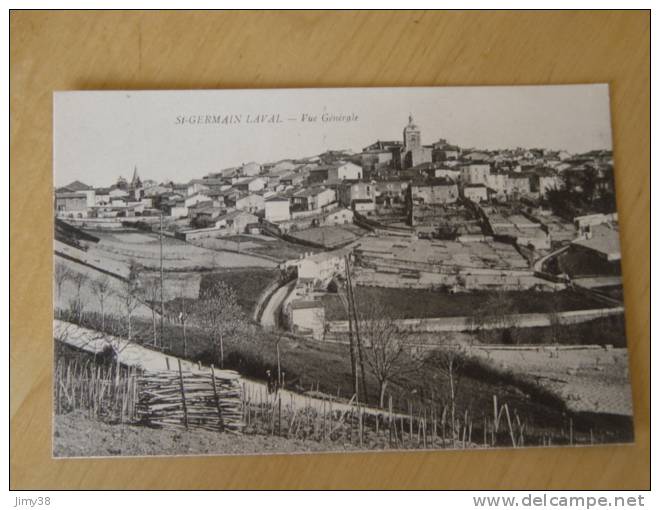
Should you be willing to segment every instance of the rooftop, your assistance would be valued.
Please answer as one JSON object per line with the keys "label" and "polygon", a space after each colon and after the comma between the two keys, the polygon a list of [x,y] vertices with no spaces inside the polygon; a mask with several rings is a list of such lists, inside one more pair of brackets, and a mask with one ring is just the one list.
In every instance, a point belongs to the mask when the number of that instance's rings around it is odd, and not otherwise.
{"label": "rooftop", "polygon": [[74,198],[85,199],[87,198],[86,194],[82,193],[73,192],[67,191],[59,191],[57,192],[56,193],[56,197],[59,198]]}
{"label": "rooftop", "polygon": [[94,189],[90,186],[80,181],[76,180],[63,187],[60,188],[60,190],[65,191],[75,192],[78,191],[85,191]]}
{"label": "rooftop", "polygon": [[621,259],[619,235],[618,230],[608,225],[596,225],[591,228],[591,237],[587,239],[579,239],[572,242],[572,244],[606,255],[608,260],[613,261]]}
{"label": "rooftop", "polygon": [[292,310],[303,309],[314,309],[323,308],[323,304],[319,301],[315,301],[308,300],[304,301],[295,301],[290,304]]}

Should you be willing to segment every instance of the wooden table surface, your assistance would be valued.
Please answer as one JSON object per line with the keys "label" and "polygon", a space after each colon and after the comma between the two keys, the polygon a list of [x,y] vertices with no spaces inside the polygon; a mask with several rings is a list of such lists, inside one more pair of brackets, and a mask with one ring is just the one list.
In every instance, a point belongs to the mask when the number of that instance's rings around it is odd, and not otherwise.
{"label": "wooden table surface", "polygon": [[[10,265],[11,343],[10,463],[12,488],[241,488],[646,488],[650,486],[650,17],[646,12],[300,12],[14,12],[10,20],[11,204]],[[52,226],[52,92],[56,90],[233,88],[594,83],[610,83],[616,183],[622,243],[627,328],[634,399],[635,445],[575,448],[409,453],[377,453],[242,457],[152,458],[97,460],[52,460],[50,452],[51,420],[52,306],[51,302]]]}

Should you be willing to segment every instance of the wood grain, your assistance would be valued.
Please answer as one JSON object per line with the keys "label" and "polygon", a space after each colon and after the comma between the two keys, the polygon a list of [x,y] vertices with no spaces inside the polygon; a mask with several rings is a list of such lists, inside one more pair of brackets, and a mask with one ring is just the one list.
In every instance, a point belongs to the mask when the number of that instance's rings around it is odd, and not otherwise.
{"label": "wood grain", "polygon": [[[304,12],[83,12],[13,11],[10,22],[11,283],[10,484],[12,488],[245,488],[649,488],[650,482],[650,15],[646,12]],[[52,460],[50,453],[51,418],[52,322],[51,286],[52,92],[56,90],[99,89],[163,89],[579,83],[610,82],[617,193],[621,227],[627,327],[634,398],[636,443],[631,446],[454,452],[337,454],[251,457],[219,457],[94,460]]]}

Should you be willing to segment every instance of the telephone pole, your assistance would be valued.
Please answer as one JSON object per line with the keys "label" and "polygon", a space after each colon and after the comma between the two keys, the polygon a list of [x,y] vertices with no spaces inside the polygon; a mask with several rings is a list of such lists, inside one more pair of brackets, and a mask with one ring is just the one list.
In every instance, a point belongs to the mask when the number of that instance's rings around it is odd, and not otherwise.
{"label": "telephone pole", "polygon": [[349,285],[350,280],[349,275],[349,271],[348,254],[345,257],[345,268],[346,290],[346,306],[349,329],[349,340],[350,360],[355,398],[359,400],[359,385],[357,359],[354,342],[353,332],[352,308]]}
{"label": "telephone pole", "polygon": [[160,345],[162,349],[164,342],[164,299],[163,284],[164,280],[163,273],[163,212],[161,208],[160,213],[160,233],[159,237],[160,247],[160,312]]}
{"label": "telephone pole", "polygon": [[346,254],[346,269],[350,308],[352,309],[354,321],[355,345],[357,353],[357,360],[359,363],[359,370],[361,378],[364,403],[368,403],[368,397],[366,381],[366,376],[364,364],[362,344],[359,329],[359,318],[358,314],[350,268],[350,257]]}

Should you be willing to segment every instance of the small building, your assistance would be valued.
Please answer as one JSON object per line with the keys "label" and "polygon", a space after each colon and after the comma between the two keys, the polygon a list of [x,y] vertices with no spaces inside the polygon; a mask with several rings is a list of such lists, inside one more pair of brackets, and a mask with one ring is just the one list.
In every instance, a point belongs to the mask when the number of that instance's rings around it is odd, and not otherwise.
{"label": "small building", "polygon": [[380,198],[381,201],[389,203],[395,202],[399,202],[403,203],[409,185],[408,181],[397,179],[399,180],[385,180],[374,183],[376,197]]}
{"label": "small building", "polygon": [[258,221],[258,218],[252,214],[241,211],[232,211],[215,217],[207,227],[192,229],[179,232],[177,236],[187,241],[208,238],[214,238],[226,236],[237,235],[244,233],[248,230],[248,225],[251,225]]}
{"label": "small building", "polygon": [[530,188],[531,192],[537,193],[543,198],[548,190],[557,189],[561,188],[561,180],[557,174],[557,172],[549,168],[537,168],[530,176]]}
{"label": "small building", "polygon": [[263,190],[266,186],[268,182],[267,178],[261,177],[251,177],[249,178],[242,178],[237,180],[233,183],[233,187],[236,189],[252,193],[257,192]]}
{"label": "small building", "polygon": [[373,202],[376,195],[376,188],[374,183],[370,182],[342,182],[337,188],[337,198],[340,204],[345,207],[352,207],[353,202],[357,200],[363,201],[367,200]]}
{"label": "small building", "polygon": [[86,217],[88,212],[87,198],[87,194],[80,192],[56,192],[55,199],[55,208],[57,216],[68,215],[73,215],[73,217]]}
{"label": "small building", "polygon": [[297,274],[298,278],[309,278],[318,281],[328,281],[337,274],[342,274],[345,269],[345,262],[342,250],[339,253],[325,252],[309,255],[300,259],[291,262],[297,267]]}
{"label": "small building", "polygon": [[188,184],[186,192],[186,196],[192,196],[200,192],[208,190],[210,187],[209,183],[203,179],[192,179]]}
{"label": "small building", "polygon": [[290,199],[287,197],[279,196],[275,196],[265,200],[265,220],[272,222],[288,221],[291,217],[290,210]]}
{"label": "small building", "polygon": [[248,229],[248,225],[258,222],[258,217],[253,214],[243,211],[235,210],[237,211],[232,211],[218,218],[215,223],[216,228],[220,229],[223,235],[237,235],[245,233]]}
{"label": "small building", "polygon": [[522,195],[531,193],[530,176],[524,173],[519,174],[517,173],[510,173],[507,177],[507,194],[509,195],[524,194]]}
{"label": "small building", "polygon": [[473,202],[479,202],[488,200],[488,190],[486,186],[482,184],[466,184],[463,188],[463,196],[464,198]]}
{"label": "small building", "polygon": [[170,209],[170,216],[175,219],[184,218],[188,216],[188,209],[185,205],[185,200],[180,200],[175,202]]}
{"label": "small building", "polygon": [[364,215],[368,215],[375,211],[376,207],[375,199],[361,198],[363,199],[356,199],[352,200],[351,204],[351,208],[356,212]]}
{"label": "small building", "polygon": [[462,159],[473,162],[481,161],[479,162],[487,161],[490,157],[489,153],[477,151],[473,151],[463,155]]}
{"label": "small building", "polygon": [[63,193],[77,193],[84,194],[86,199],[86,203],[88,207],[94,206],[96,204],[95,193],[95,189],[92,187],[80,181],[76,180],[63,187],[59,188],[56,192]]}
{"label": "small building", "polygon": [[456,160],[460,157],[461,151],[459,147],[454,145],[449,144],[446,140],[442,139],[437,142],[433,144],[432,158],[434,162],[447,161],[452,160]]}
{"label": "small building", "polygon": [[310,211],[319,210],[336,200],[336,191],[330,188],[320,187],[311,187],[296,192],[291,198],[291,208],[293,212]]}
{"label": "small building", "polygon": [[106,205],[110,203],[110,188],[95,188],[95,205]]}
{"label": "small building", "polygon": [[259,175],[261,172],[261,165],[255,162],[249,162],[242,165],[239,169],[239,173],[244,176],[250,176],[250,177]]}
{"label": "small building", "polygon": [[310,336],[316,340],[322,340],[324,336],[325,326],[325,310],[320,301],[306,300],[292,301],[288,306],[289,323],[292,332],[301,335]]}
{"label": "small building", "polygon": [[329,166],[328,171],[327,180],[332,182],[348,180],[358,180],[362,179],[363,175],[362,167],[351,162],[337,162],[339,163]]}
{"label": "small building", "polygon": [[489,163],[481,161],[476,161],[460,165],[461,177],[461,181],[466,184],[479,184],[488,185],[488,179],[490,175],[491,168]]}
{"label": "small building", "polygon": [[292,161],[288,160],[283,160],[268,166],[270,166],[269,173],[274,174],[283,171],[290,171],[295,169],[296,165]]}
{"label": "small building", "polygon": [[434,169],[433,173],[433,177],[440,179],[448,179],[457,182],[461,179],[461,171],[457,169],[445,166],[441,166]]}
{"label": "small building", "polygon": [[292,186],[298,186],[303,184],[305,179],[304,175],[291,172],[281,175],[279,178],[278,184],[286,188]]}
{"label": "small building", "polygon": [[501,197],[506,196],[507,190],[507,182],[508,178],[505,173],[490,173],[486,179],[486,183],[487,187],[494,191],[496,196]]}
{"label": "small building", "polygon": [[353,223],[354,214],[353,210],[342,208],[324,215],[320,223],[321,226],[330,226],[350,224]]}
{"label": "small building", "polygon": [[393,164],[393,153],[389,150],[370,150],[362,153],[360,161],[363,171],[371,172],[383,169],[391,168]]}
{"label": "small building", "polygon": [[574,276],[621,275],[621,255],[618,229],[615,225],[601,224],[592,226],[579,238],[571,242],[567,256],[571,261],[564,271]]}
{"label": "small building", "polygon": [[255,193],[252,193],[237,199],[234,206],[236,209],[253,213],[264,210],[265,206],[265,201],[263,196]]}
{"label": "small building", "polygon": [[214,205],[209,201],[196,204],[191,207],[187,207],[191,223],[195,226],[201,228],[206,228],[211,226],[215,220],[225,213],[225,209]]}
{"label": "small building", "polygon": [[185,206],[189,208],[197,204],[205,202],[213,202],[212,198],[205,192],[199,192],[186,198],[185,199]]}
{"label": "small building", "polygon": [[121,188],[117,187],[113,187],[115,188],[111,188],[108,194],[111,203],[115,200],[120,199],[124,199],[128,197],[129,193],[125,190]]}
{"label": "small building", "polygon": [[452,181],[445,179],[432,179],[422,182],[413,182],[409,187],[411,200],[413,204],[418,203],[433,205],[453,203],[457,201],[459,196],[457,184]]}

